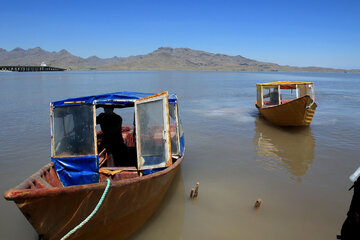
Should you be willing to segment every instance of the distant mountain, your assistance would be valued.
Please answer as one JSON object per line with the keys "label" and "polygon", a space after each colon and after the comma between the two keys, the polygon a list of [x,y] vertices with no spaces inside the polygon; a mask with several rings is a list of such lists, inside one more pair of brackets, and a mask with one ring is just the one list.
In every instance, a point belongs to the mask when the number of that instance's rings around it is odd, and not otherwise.
{"label": "distant mountain", "polygon": [[94,56],[87,58],[83,58],[75,56],[70,53],[64,49],[58,52],[52,52],[46,51],[38,47],[30,49],[26,50],[20,48],[16,48],[11,51],[7,51],[0,48],[0,65],[39,65],[43,62],[50,66],[65,68],[78,69],[87,69],[90,67],[96,67],[104,65],[120,63],[123,59],[117,57],[106,59],[102,59]]}
{"label": "distant mountain", "polygon": [[[265,62],[261,62],[240,56],[232,56],[221,54],[217,54],[186,48],[179,48],[161,47],[151,53],[144,55],[132,56],[123,58],[117,57],[103,59],[96,56],[92,56],[88,58],[83,58],[73,55],[66,50],[62,50],[58,52],[52,52],[46,51],[38,47],[26,50],[20,48],[16,48],[10,51],[0,48],[0,65],[39,65],[43,62],[50,66],[72,69],[73,70],[204,70],[247,71],[285,71],[318,72],[342,72],[350,70],[314,67],[302,67],[282,66],[277,64]],[[359,72],[359,70],[351,70]]]}

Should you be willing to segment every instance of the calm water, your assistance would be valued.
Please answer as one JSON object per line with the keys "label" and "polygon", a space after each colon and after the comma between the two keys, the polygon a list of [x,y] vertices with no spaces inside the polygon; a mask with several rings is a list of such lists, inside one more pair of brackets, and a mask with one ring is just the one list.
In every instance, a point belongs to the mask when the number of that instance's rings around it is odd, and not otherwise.
{"label": "calm water", "polygon": [[[119,91],[159,92],[166,90],[177,93],[186,140],[186,154],[182,166],[160,208],[143,227],[129,239],[287,239],[335,239],[346,216],[352,195],[347,189],[351,186],[348,176],[360,166],[360,120],[360,74],[330,73],[260,73],[238,72],[184,72],[178,71],[140,72],[72,72],[50,73],[0,73],[0,121],[2,125],[0,136],[0,189],[2,193],[18,184],[50,161],[49,102],[66,98]],[[316,101],[318,105],[312,124],[307,128],[289,129],[279,128],[269,124],[257,114],[254,104],[256,96],[255,83],[278,80],[315,81]],[[13,202],[9,202],[1,198],[0,239],[37,239],[36,233]],[[190,190],[199,180],[200,184],[198,199],[188,200]],[[260,210],[253,210],[256,198],[263,198]]]}

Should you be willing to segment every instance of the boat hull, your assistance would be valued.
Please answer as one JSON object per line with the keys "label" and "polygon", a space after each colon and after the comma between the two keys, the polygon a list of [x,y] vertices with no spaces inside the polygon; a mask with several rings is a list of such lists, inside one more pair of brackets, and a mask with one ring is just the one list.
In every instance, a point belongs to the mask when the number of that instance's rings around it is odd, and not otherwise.
{"label": "boat hull", "polygon": [[308,126],[311,122],[317,106],[315,102],[307,95],[302,97],[288,102],[283,104],[264,108],[258,108],[259,112],[267,119],[271,122],[276,125],[283,126]]}
{"label": "boat hull", "polygon": [[[111,185],[107,194],[101,206],[92,219],[74,233],[67,239],[124,239],[141,227],[152,214],[161,202],[177,171],[183,158],[180,158],[170,167],[162,171],[150,175],[116,181],[111,181]],[[84,220],[93,210],[99,201],[106,187],[106,182],[95,184],[67,187],[55,187],[23,191],[15,189],[9,190],[5,195],[6,200],[13,200],[38,233],[44,239],[59,239],[65,235]]]}

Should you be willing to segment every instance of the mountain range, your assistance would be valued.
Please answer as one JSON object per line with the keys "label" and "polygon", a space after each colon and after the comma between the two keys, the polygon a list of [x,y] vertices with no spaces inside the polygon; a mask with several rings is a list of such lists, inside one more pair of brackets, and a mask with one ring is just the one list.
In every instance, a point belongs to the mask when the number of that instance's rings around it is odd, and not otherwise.
{"label": "mountain range", "polygon": [[179,48],[161,47],[154,51],[148,54],[126,57],[116,57],[103,59],[96,56],[85,58],[75,56],[66,50],[56,51],[50,52],[38,47],[25,50],[19,47],[10,51],[0,48],[0,65],[40,65],[43,61],[49,66],[65,68],[71,70],[206,70],[229,71],[287,71],[310,72],[359,72],[360,69],[350,70],[328,68],[316,67],[306,67],[284,66],[273,63],[257,61],[240,56],[231,56],[223,54],[216,54],[198,50],[194,50],[187,48]]}

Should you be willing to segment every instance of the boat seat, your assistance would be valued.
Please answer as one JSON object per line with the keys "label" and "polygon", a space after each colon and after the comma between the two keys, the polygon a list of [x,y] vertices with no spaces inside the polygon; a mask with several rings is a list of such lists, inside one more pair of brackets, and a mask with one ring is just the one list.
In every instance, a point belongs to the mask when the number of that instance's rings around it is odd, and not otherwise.
{"label": "boat seat", "polygon": [[135,147],[136,145],[136,137],[134,133],[134,129],[131,130],[125,134],[123,132],[123,138],[125,143],[127,147]]}
{"label": "boat seat", "polygon": [[129,166],[123,167],[119,166],[121,167],[103,167],[99,168],[102,169],[112,171],[120,170],[125,171],[137,171],[137,168],[133,166]]}
{"label": "boat seat", "polygon": [[282,100],[281,104],[284,104],[289,102],[293,100]]}

